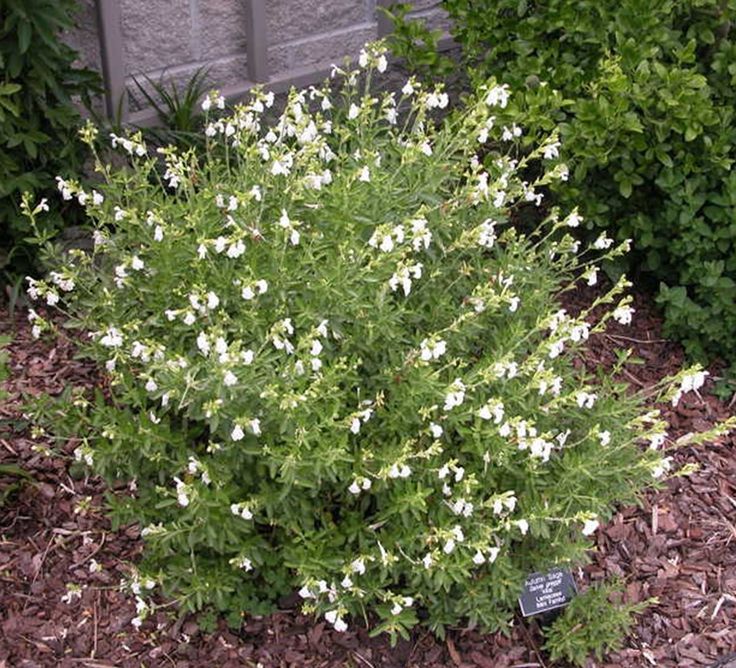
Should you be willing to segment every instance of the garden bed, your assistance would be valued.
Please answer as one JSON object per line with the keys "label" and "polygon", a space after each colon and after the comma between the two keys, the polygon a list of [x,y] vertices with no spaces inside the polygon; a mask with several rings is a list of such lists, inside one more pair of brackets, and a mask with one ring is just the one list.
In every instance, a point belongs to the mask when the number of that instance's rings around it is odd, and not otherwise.
{"label": "garden bed", "polygon": [[[22,416],[21,399],[24,394],[58,393],[67,385],[92,387],[103,382],[90,364],[74,359],[74,344],[64,339],[53,342],[33,340],[23,312],[16,313],[14,324],[6,311],[0,312],[0,333],[15,332],[11,346],[10,379],[4,384],[10,395],[0,407],[0,463],[19,462],[34,478],[10,497],[0,511],[0,667],[66,666],[221,666],[378,667],[401,666],[432,667],[533,668],[552,665],[538,648],[542,640],[534,623],[516,623],[510,638],[455,629],[443,643],[421,629],[392,649],[385,638],[370,639],[356,624],[342,634],[291,609],[295,600],[283,600],[283,610],[265,618],[247,618],[238,633],[217,622],[215,632],[204,632],[197,618],[178,619],[173,606],[149,618],[138,631],[130,624],[136,613],[134,601],[119,591],[119,582],[142,549],[137,526],[112,532],[103,512],[105,485],[97,478],[74,479],[68,472],[68,460],[44,455],[44,437],[34,439]],[[710,666],[736,650],[736,536],[736,446],[731,436],[706,447],[684,448],[673,454],[677,464],[697,463],[701,469],[689,477],[671,479],[663,491],[646,495],[641,508],[625,507],[597,535],[597,552],[591,555],[592,563],[577,574],[580,584],[623,576],[629,600],[660,599],[640,619],[621,651],[608,657],[604,667]],[[682,349],[661,337],[661,321],[643,296],[636,296],[634,324],[627,328],[613,323],[605,334],[592,337],[581,363],[592,369],[613,365],[617,351],[630,347],[642,363],[625,366],[625,380],[641,389],[682,367]],[[702,431],[733,412],[733,406],[713,396],[710,382],[702,393],[687,395],[676,408],[662,406],[673,438],[688,431]],[[565,295],[569,310],[591,301],[589,290]],[[69,442],[63,449],[69,455],[79,443]],[[2,477],[0,488],[16,481]]]}

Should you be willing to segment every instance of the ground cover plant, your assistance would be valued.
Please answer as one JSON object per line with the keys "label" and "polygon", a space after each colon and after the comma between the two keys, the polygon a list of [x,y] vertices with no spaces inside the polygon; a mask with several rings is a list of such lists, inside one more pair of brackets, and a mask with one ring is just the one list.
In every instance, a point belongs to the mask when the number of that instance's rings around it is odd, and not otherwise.
{"label": "ground cover plant", "polygon": [[[274,97],[262,91],[228,117],[217,93],[206,98],[205,154],[166,148],[151,156],[139,135],[110,138],[130,158],[127,168],[96,165],[104,182],[93,189],[59,178],[61,196],[79,199],[95,227],[95,252],[68,251],[46,281],[29,280],[29,295],[69,314],[68,329],[79,331],[84,352],[107,370],[110,391],[91,398],[72,394],[62,409],[50,405],[36,412],[62,438],[71,433],[84,439],[75,455],[111,481],[128,480],[131,494],[111,498],[116,523],[139,522],[147,553],[129,587],[138,598],[137,625],[152,611],[147,592],[160,590],[189,611],[212,606],[238,624],[242,614],[268,611],[281,596],[297,589],[307,611],[319,613],[339,632],[358,618],[369,618],[374,632],[404,635],[420,621],[441,634],[448,625],[466,623],[486,630],[507,629],[525,575],[556,563],[584,563],[592,534],[620,502],[631,502],[670,471],[671,458],[660,451],[667,424],[607,374],[595,379],[573,366],[573,354],[611,319],[629,323],[633,314],[623,278],[575,317],[560,309],[554,298],[578,282],[595,285],[601,261],[614,259],[629,248],[602,235],[584,248],[569,233],[582,222],[578,211],[553,211],[528,234],[514,223],[523,208],[540,206],[544,186],[567,175],[555,134],[524,158],[518,155],[519,127],[494,125],[493,114],[507,106],[510,89],[489,80],[462,115],[437,127],[430,117],[448,103],[442,87],[427,89],[411,78],[398,93],[373,96],[370,82],[387,68],[382,46],[362,52],[358,70],[335,68],[338,86],[291,93],[285,111],[273,127],[260,122]],[[704,382],[706,373],[695,368],[656,384],[648,396],[675,403]],[[25,199],[25,209],[33,226],[50,205]],[[31,310],[34,336],[53,330],[53,323]],[[731,423],[679,443],[694,443],[720,432]],[[84,138],[94,146],[96,131],[88,126]]]}
{"label": "ground cover plant", "polygon": [[[77,135],[81,122],[78,104],[89,103],[89,96],[98,88],[98,76],[90,70],[72,66],[78,54],[60,39],[60,32],[72,27],[74,14],[78,7],[75,0],[40,0],[29,3],[22,0],[0,0],[0,121],[0,258],[1,282],[13,282],[31,270],[39,271],[35,247],[29,242],[30,232],[19,207],[22,192],[33,191],[40,197],[54,191],[54,177],[61,171],[69,175],[80,174],[87,152]],[[51,234],[80,219],[80,211],[73,202],[49,212],[43,225]]]}
{"label": "ground cover plant", "polygon": [[[520,110],[532,144],[556,125],[560,125],[563,157],[571,164],[570,180],[555,187],[563,206],[579,204],[590,225],[608,230],[618,239],[632,238],[635,251],[625,265],[650,281],[665,312],[667,333],[681,339],[690,354],[701,359],[716,355],[733,362],[736,352],[730,333],[736,322],[736,255],[733,243],[736,188],[731,170],[736,127],[734,119],[735,47],[731,27],[736,6],[732,0],[574,2],[563,0],[541,3],[512,0],[443,0],[442,4],[453,20],[451,31],[480,82],[492,73],[517,91],[511,110],[518,123]],[[426,49],[421,42],[404,40],[399,52]],[[408,62],[434,63],[438,58],[413,56]],[[402,26],[396,39],[417,33]]]}

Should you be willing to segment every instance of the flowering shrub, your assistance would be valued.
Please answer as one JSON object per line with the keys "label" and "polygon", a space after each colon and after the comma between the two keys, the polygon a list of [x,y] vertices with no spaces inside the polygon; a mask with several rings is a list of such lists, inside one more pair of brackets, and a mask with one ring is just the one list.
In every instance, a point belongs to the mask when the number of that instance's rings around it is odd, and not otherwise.
{"label": "flowering shrub", "polygon": [[[496,127],[493,115],[511,93],[491,80],[456,121],[437,127],[430,116],[448,103],[442,87],[427,89],[413,78],[396,94],[372,95],[370,81],[387,66],[380,46],[362,53],[359,70],[334,70],[342,85],[291,93],[281,118],[271,127],[261,121],[274,96],[259,90],[230,116],[218,116],[222,101],[215,93],[205,100],[207,149],[202,156],[169,148],[151,156],[139,136],[111,138],[131,163],[124,170],[97,164],[105,183],[91,190],[60,178],[59,191],[84,205],[95,228],[94,253],[72,252],[45,281],[30,281],[29,295],[72,313],[71,325],[89,333],[83,348],[108,371],[111,397],[77,400],[54,418],[58,431],[65,422],[85,438],[76,455],[112,480],[129,479],[134,493],[115,500],[115,519],[140,522],[147,549],[132,589],[139,597],[139,624],[149,609],[142,592],[157,585],[189,610],[209,605],[230,613],[263,612],[282,595],[298,589],[306,610],[319,612],[340,632],[353,617],[377,614],[376,632],[403,634],[421,619],[437,631],[464,620],[490,630],[507,626],[524,576],[552,564],[583,561],[598,523],[671,468],[659,448],[668,438],[661,418],[605,375],[595,382],[571,365],[576,350],[611,318],[628,323],[633,313],[623,279],[577,317],[559,308],[554,297],[577,280],[595,284],[600,261],[620,255],[628,246],[603,237],[584,249],[567,232],[581,222],[577,212],[553,212],[529,235],[512,222],[520,208],[539,205],[543,186],[566,175],[564,164],[545,172],[538,165],[558,155],[555,136],[522,160],[513,157],[518,128]],[[657,388],[667,401],[702,385],[705,373],[695,370]],[[37,336],[52,326],[34,311],[31,315]],[[25,202],[32,223],[44,211]],[[591,308],[603,306],[605,314],[593,320]]]}

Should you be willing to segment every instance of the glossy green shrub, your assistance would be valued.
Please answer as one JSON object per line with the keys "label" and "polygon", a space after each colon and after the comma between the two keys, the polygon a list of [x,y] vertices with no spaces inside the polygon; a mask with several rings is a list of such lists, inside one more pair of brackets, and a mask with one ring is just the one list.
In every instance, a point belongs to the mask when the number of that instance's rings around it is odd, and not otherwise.
{"label": "glossy green shrub", "polygon": [[[380,46],[362,53],[359,71],[335,71],[342,84],[291,92],[284,113],[272,125],[266,121],[273,94],[259,93],[228,116],[219,116],[220,97],[206,97],[205,150],[150,150],[138,136],[110,138],[130,162],[125,169],[97,162],[102,182],[92,188],[70,179],[58,182],[61,194],[83,203],[94,227],[94,254],[74,251],[42,281],[29,280],[29,296],[73,315],[66,327],[82,329],[84,351],[108,373],[110,397],[84,397],[39,416],[58,435],[83,439],[76,455],[111,480],[133,480],[132,493],[115,501],[115,522],[138,522],[146,542],[145,557],[130,587],[140,597],[138,625],[151,610],[144,591],[156,585],[190,611],[212,606],[239,621],[241,612],[260,613],[297,589],[307,610],[323,615],[338,631],[370,614],[375,631],[404,636],[420,619],[437,632],[465,621],[489,630],[508,627],[526,574],[553,564],[585,561],[591,535],[619,502],[629,502],[670,468],[665,424],[641,397],[604,375],[597,380],[575,369],[574,358],[592,332],[603,330],[610,318],[629,323],[633,314],[623,278],[580,315],[561,311],[556,295],[580,281],[595,284],[601,263],[628,248],[602,235],[590,246],[579,245],[569,231],[580,223],[578,212],[551,211],[539,228],[525,235],[512,224],[520,210],[541,205],[545,186],[566,174],[563,165],[551,165],[558,146],[554,135],[520,161],[514,133],[491,121],[511,92],[491,81],[454,120],[436,128],[431,116],[448,104],[447,93],[410,79],[399,91],[376,94],[370,84],[387,66]],[[701,386],[706,374],[695,369],[653,388],[666,401]],[[33,334],[41,337],[53,324],[32,310]],[[26,199],[26,210],[34,226],[48,212]]]}
{"label": "glossy green shrub", "polygon": [[736,179],[731,172],[736,136],[734,113],[736,73],[736,46],[731,28],[736,4],[733,0],[645,0],[602,1],[444,0],[443,5],[454,20],[453,34],[479,81],[492,74],[519,91],[511,111],[525,122],[530,142],[559,123],[562,141],[562,156],[571,166],[570,181],[555,189],[562,203],[577,203],[591,225],[609,229],[620,239],[633,238],[634,246],[628,269],[659,286],[659,301],[665,311],[667,332],[681,338],[692,355],[702,358],[713,354],[736,360],[736,344],[732,333],[736,325]]}
{"label": "glossy green shrub", "polygon": [[[31,191],[39,196],[48,195],[55,187],[54,178],[59,174],[78,174],[88,152],[76,135],[81,121],[77,104],[88,102],[88,94],[97,88],[97,76],[89,70],[72,67],[78,54],[60,40],[59,32],[72,27],[77,4],[75,0],[0,0],[0,275],[9,278],[14,274],[37,270],[36,249],[28,242],[31,232],[20,211],[21,193]],[[52,232],[80,218],[80,211],[73,204],[55,209],[43,223],[45,229]]]}

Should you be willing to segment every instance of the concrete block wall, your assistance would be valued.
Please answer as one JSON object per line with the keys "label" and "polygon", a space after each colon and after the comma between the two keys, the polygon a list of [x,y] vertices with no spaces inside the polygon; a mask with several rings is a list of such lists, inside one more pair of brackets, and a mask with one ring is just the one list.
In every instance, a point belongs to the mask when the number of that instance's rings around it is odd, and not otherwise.
{"label": "concrete block wall", "polygon": [[[183,86],[201,66],[209,70],[208,85],[224,90],[241,88],[248,80],[247,60],[246,7],[244,0],[119,0],[119,26],[122,45],[122,57],[127,87],[133,94],[131,108],[136,110],[136,98],[132,78],[146,75],[155,81],[173,81]],[[288,79],[289,72],[317,70],[348,55],[356,55],[364,43],[378,37],[377,0],[263,0],[265,7],[269,78]],[[68,42],[80,51],[80,62],[98,70],[102,66],[95,6],[96,0],[81,0],[78,27],[67,35]],[[433,27],[447,27],[447,19],[437,0],[415,0],[414,15],[424,19]]]}

